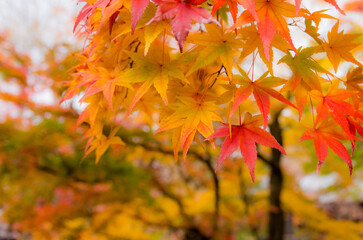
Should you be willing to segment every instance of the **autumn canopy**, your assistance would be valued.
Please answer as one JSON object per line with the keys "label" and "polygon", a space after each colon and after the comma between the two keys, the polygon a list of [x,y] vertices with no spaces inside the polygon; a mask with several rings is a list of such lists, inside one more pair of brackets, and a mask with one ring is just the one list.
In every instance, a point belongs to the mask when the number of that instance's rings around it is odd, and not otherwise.
{"label": "autumn canopy", "polygon": [[[53,239],[102,240],[110,239],[161,240],[314,239],[321,240],[361,240],[363,235],[363,160],[363,65],[363,14],[362,1],[314,0],[84,0],[13,1],[0,1],[3,13],[8,32],[0,32],[0,239],[24,239],[47,240]],[[54,32],[23,16],[13,15],[25,6],[48,27],[55,23]],[[29,23],[29,32],[18,34],[17,24],[10,25],[18,18],[20,23]],[[46,18],[40,13],[48,5]],[[53,44],[48,41],[51,34],[56,39]]]}
{"label": "autumn canopy", "polygon": [[[156,134],[171,136],[175,159],[178,160],[178,151],[182,150],[184,161],[192,143],[215,145],[215,138],[223,139],[217,169],[225,159],[239,148],[253,179],[257,156],[256,143],[277,149],[285,155],[285,150],[269,132],[267,127],[271,116],[282,111],[286,115],[299,115],[296,119],[306,129],[300,140],[313,140],[318,161],[318,168],[325,161],[329,148],[345,161],[352,173],[351,157],[356,147],[356,141],[362,140],[355,132],[363,136],[362,90],[359,84],[363,82],[361,64],[351,52],[359,43],[357,34],[347,34],[340,28],[339,21],[322,10],[313,12],[303,7],[305,3],[297,0],[293,3],[279,0],[217,0],[212,3],[204,0],[156,0],[152,2],[148,0],[82,0],[85,4],[77,17],[74,30],[77,34],[86,38],[84,50],[78,56],[79,64],[73,68],[73,80],[67,84],[68,89],[62,101],[70,99],[76,95],[81,94],[80,102],[88,104],[79,117],[77,125],[86,124],[90,127],[85,135],[88,139],[86,155],[95,150],[97,162],[109,146],[114,144],[127,145],[116,133],[123,120],[129,118],[139,121],[148,122],[150,129]],[[330,21],[331,29],[325,37],[319,33],[319,24],[324,20]],[[352,69],[342,77],[337,75],[342,62],[349,62]],[[326,0],[335,11],[345,14],[334,0]],[[308,44],[302,44],[292,34],[309,38]],[[325,54],[330,62],[322,65],[320,60]],[[345,142],[350,142],[351,154],[347,149]],[[255,62],[265,63],[256,69]],[[335,70],[330,72],[329,65]],[[223,5],[228,2],[228,9]]]}

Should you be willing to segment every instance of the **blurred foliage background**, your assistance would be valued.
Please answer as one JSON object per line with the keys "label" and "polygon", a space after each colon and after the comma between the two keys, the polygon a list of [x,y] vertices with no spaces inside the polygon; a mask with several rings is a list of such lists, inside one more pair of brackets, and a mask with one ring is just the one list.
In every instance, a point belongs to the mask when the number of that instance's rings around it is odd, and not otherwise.
{"label": "blurred foliage background", "polygon": [[[2,31],[0,43],[0,239],[85,239],[213,239],[266,239],[268,226],[268,213],[277,210],[269,207],[269,181],[270,167],[261,160],[257,165],[256,183],[252,183],[247,169],[237,154],[225,161],[223,168],[215,174],[214,169],[219,152],[207,146],[193,146],[186,162],[174,163],[172,151],[165,148],[163,143],[169,140],[153,135],[148,124],[141,119],[135,121],[125,120],[117,133],[126,142],[127,146],[112,146],[98,164],[94,162],[95,154],[84,158],[85,141],[81,140],[86,129],[82,126],[74,130],[80,107],[76,101],[58,104],[64,92],[63,83],[69,79],[69,69],[78,62],[72,54],[82,46],[83,40],[75,39],[71,33],[75,15],[79,9],[73,1],[33,1],[31,5],[25,1],[14,2],[7,0],[0,2]],[[280,119],[287,156],[282,159],[281,166],[283,174],[282,207],[285,217],[285,239],[363,239],[363,193],[362,142],[358,143],[358,149],[353,158],[354,172],[351,178],[344,162],[332,153],[318,176],[315,172],[317,163],[312,142],[298,144],[298,122],[282,115]],[[15,21],[19,28],[8,26],[8,21]],[[361,25],[357,24],[352,31],[362,32]],[[268,157],[270,149],[263,149]]]}

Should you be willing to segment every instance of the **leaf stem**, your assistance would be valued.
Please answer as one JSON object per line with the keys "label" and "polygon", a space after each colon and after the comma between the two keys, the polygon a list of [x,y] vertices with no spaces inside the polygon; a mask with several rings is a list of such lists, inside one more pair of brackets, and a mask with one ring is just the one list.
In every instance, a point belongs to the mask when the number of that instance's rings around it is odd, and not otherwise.
{"label": "leaf stem", "polygon": [[165,38],[166,30],[164,29],[163,39],[162,54],[162,65],[164,65],[164,61],[165,49]]}
{"label": "leaf stem", "polygon": [[310,94],[309,96],[311,107],[312,111],[311,109],[312,113],[313,121],[314,129],[316,125],[315,124],[315,120],[314,109],[312,101]]}
{"label": "leaf stem", "polygon": [[221,73],[221,72],[224,67],[224,65],[222,65],[220,69],[215,73],[213,73],[213,75],[216,74],[217,74],[217,75],[209,88],[210,89],[213,87],[216,82],[218,78]]}
{"label": "leaf stem", "polygon": [[252,69],[252,74],[251,72],[252,76],[251,79],[253,82],[254,76],[254,70],[255,60],[257,56],[257,52],[255,51],[253,51],[253,61],[251,66],[247,74],[249,74],[251,71]]}
{"label": "leaf stem", "polygon": [[240,105],[239,107],[239,124],[242,125],[241,118],[241,114]]}

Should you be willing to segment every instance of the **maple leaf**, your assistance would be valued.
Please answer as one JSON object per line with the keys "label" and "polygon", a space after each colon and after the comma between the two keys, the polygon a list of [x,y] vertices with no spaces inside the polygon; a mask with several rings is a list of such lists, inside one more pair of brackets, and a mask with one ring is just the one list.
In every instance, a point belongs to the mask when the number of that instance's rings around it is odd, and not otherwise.
{"label": "maple leaf", "polygon": [[165,34],[169,26],[170,29],[170,25],[167,22],[163,21],[157,21],[159,22],[154,22],[150,24],[145,26],[144,29],[145,29],[144,34],[145,45],[144,50],[144,55],[146,55],[150,47],[152,42],[163,32]]}
{"label": "maple leaf", "polygon": [[356,131],[362,138],[363,136],[363,129],[362,124],[363,126],[363,120],[357,117],[352,116],[348,116],[347,119],[348,122],[351,135],[355,136],[356,135]]}
{"label": "maple leaf", "polygon": [[140,99],[148,90],[153,84],[155,88],[160,95],[166,105],[168,105],[167,93],[168,83],[170,78],[173,77],[186,81],[185,77],[183,73],[178,66],[179,63],[178,60],[170,61],[170,58],[168,54],[165,55],[161,49],[153,47],[155,48],[150,49],[147,56],[137,53],[125,51],[133,60],[137,65],[123,74],[123,78],[130,83],[143,83],[138,88],[132,101],[128,111],[127,115],[129,115],[135,105]]}
{"label": "maple leaf", "polygon": [[61,101],[62,102],[74,96],[75,90],[81,87],[86,86],[86,88],[82,97],[78,102],[84,102],[85,99],[90,96],[102,92],[107,101],[110,108],[112,111],[112,101],[116,86],[121,86],[126,87],[131,89],[132,88],[130,84],[123,81],[120,78],[122,70],[118,67],[113,71],[111,71],[103,67],[96,67],[96,68],[83,71],[73,74],[80,76],[82,80],[68,92],[64,96]]}
{"label": "maple leaf", "polygon": [[[106,8],[108,6],[113,2],[116,0],[99,0],[92,4],[87,3],[84,5],[76,19],[73,31],[74,32],[81,21],[89,16],[93,11],[99,7],[100,8],[102,13]],[[77,2],[86,2],[86,0],[80,0]]]}
{"label": "maple leaf", "polygon": [[346,79],[345,84],[346,86],[348,91],[356,91],[358,94],[352,96],[353,102],[357,109],[359,108],[360,100],[358,99],[363,99],[363,90],[360,84],[362,84],[363,82],[363,69],[360,67],[358,67],[347,73],[347,81]]}
{"label": "maple leaf", "polygon": [[239,4],[243,6],[244,8],[248,10],[251,15],[253,16],[256,21],[259,21],[259,17],[257,13],[256,9],[259,9],[259,6],[257,5],[255,0],[237,0]]}
{"label": "maple leaf", "polygon": [[338,32],[339,25],[338,21],[328,34],[328,42],[323,42],[322,45],[323,49],[326,51],[328,58],[332,64],[334,68],[335,72],[337,72],[337,69],[342,58],[343,60],[349,61],[358,65],[358,66],[362,66],[353,56],[350,51],[361,44],[357,42],[353,42],[354,39],[361,35],[359,34],[344,34],[344,31]]}
{"label": "maple leaf", "polygon": [[120,13],[120,10],[123,6],[123,1],[110,1],[109,5],[103,10],[102,15],[98,29],[100,30],[102,26],[106,24],[108,21],[108,25],[109,33],[111,35],[113,27],[114,24],[116,20]]}
{"label": "maple leaf", "polygon": [[238,10],[237,2],[241,5],[253,16],[255,20],[258,20],[258,18],[255,7],[255,1],[253,0],[216,0],[213,2],[213,6],[211,14],[214,15],[216,11],[220,8],[227,2],[229,7],[229,11],[230,11],[234,22],[235,22],[237,18],[237,14]]}
{"label": "maple leaf", "polygon": [[246,100],[252,93],[259,108],[264,120],[264,128],[268,127],[267,126],[269,110],[270,106],[269,95],[274,98],[292,107],[296,108],[293,104],[288,101],[284,96],[271,87],[277,87],[285,83],[283,79],[276,77],[267,77],[268,73],[263,74],[260,78],[253,82],[248,76],[242,69],[238,67],[239,73],[240,71],[242,77],[236,76],[239,80],[238,84],[241,85],[237,90],[235,94],[234,101],[233,105],[230,112],[230,118],[240,104]]}
{"label": "maple leaf", "polygon": [[341,130],[337,128],[337,123],[331,120],[326,119],[320,123],[317,128],[315,125],[314,127],[309,129],[304,132],[300,140],[301,141],[311,139],[313,139],[316,153],[319,160],[317,171],[319,172],[320,168],[322,164],[325,160],[327,155],[328,147],[330,148],[340,157],[346,162],[350,170],[350,174],[352,174],[352,164],[349,153],[342,143],[338,140],[348,140],[347,136]]}
{"label": "maple leaf", "polygon": [[322,19],[322,18],[329,19],[338,20],[338,19],[332,16],[325,13],[328,10],[324,9],[322,10],[316,11],[311,13],[307,10],[305,10],[306,12],[306,18],[311,20],[314,21],[315,24],[318,29],[320,23]]}
{"label": "maple leaf", "polygon": [[256,25],[253,24],[248,26],[238,29],[238,33],[243,41],[243,45],[240,57],[239,62],[249,55],[253,53],[257,49],[260,56],[263,61],[266,65],[272,75],[273,75],[273,70],[272,66],[273,60],[273,52],[272,47],[276,48],[282,52],[286,52],[289,50],[290,46],[282,36],[278,34],[275,35],[270,45],[269,51],[270,55],[270,61],[266,56],[264,51],[263,44],[258,32]]}
{"label": "maple leaf", "polygon": [[347,87],[347,90],[353,90],[357,91],[361,93],[363,92],[363,90],[360,84],[362,84],[363,82],[363,69],[362,67],[358,67],[347,73],[347,79],[345,83]]}
{"label": "maple leaf", "polygon": [[185,2],[195,5],[199,5],[205,2],[207,0],[185,0]]}
{"label": "maple leaf", "polygon": [[132,34],[134,31],[137,23],[141,17],[143,13],[147,7],[150,1],[151,0],[131,0],[131,11],[132,21],[131,28]]}
{"label": "maple leaf", "polygon": [[155,134],[164,131],[177,128],[173,135],[173,143],[175,160],[177,160],[180,146],[183,148],[183,158],[185,161],[187,152],[194,138],[197,131],[204,137],[206,138],[213,133],[213,121],[217,121],[222,122],[223,120],[216,111],[220,109],[213,101],[205,100],[205,96],[200,96],[195,98],[189,97],[179,97],[180,102],[174,103],[171,107],[173,113],[167,116],[165,120],[159,125],[161,125],[159,129],[155,131]]}
{"label": "maple leaf", "polygon": [[207,10],[201,7],[196,7],[186,2],[178,0],[155,0],[154,3],[158,4],[158,8],[156,12],[154,17],[150,20],[149,24],[155,21],[160,21],[166,19],[173,19],[171,22],[172,30],[175,37],[178,42],[180,52],[182,52],[184,43],[186,39],[191,28],[191,21],[193,20],[199,23],[214,23],[218,24],[218,22],[211,16]]}
{"label": "maple leaf", "polygon": [[272,0],[268,1],[264,0],[256,0],[255,8],[257,13],[258,19],[256,19],[250,11],[246,10],[240,15],[235,23],[229,29],[235,29],[249,23],[251,23],[257,20],[257,25],[259,34],[263,44],[265,54],[268,59],[270,59],[270,52],[269,54],[270,45],[276,33],[281,34],[287,41],[290,45],[294,51],[296,50],[292,41],[287,23],[284,17],[294,17],[296,11],[295,6],[291,4],[284,1],[278,0]]}
{"label": "maple leaf", "polygon": [[309,47],[303,49],[299,48],[297,53],[294,57],[289,53],[279,60],[279,63],[283,62],[287,64],[291,69],[294,75],[284,87],[283,90],[290,90],[294,92],[296,97],[297,108],[299,112],[299,119],[307,102],[308,92],[312,90],[321,90],[321,85],[319,79],[319,77],[316,72],[320,72],[328,74],[333,76],[330,72],[326,70],[317,63],[311,56],[316,52],[317,48],[315,47]]}
{"label": "maple leaf", "polygon": [[96,151],[96,163],[98,163],[101,157],[109,147],[111,145],[125,145],[121,139],[117,136],[115,136],[119,128],[114,128],[110,133],[108,137],[101,135],[100,138],[96,139],[91,138],[87,145],[85,153],[84,158],[90,154],[91,152]]}
{"label": "maple leaf", "polygon": [[[129,38],[133,38],[133,41],[139,41],[140,35],[141,30],[138,34],[134,35],[130,26],[132,23],[132,19],[131,12],[125,7],[123,7],[118,10],[119,12],[117,16],[117,23],[119,24],[114,25],[114,30],[112,30],[116,33],[112,36],[112,41],[118,40],[117,43],[123,37]],[[154,15],[156,10],[156,4],[149,4],[143,13],[141,18],[138,21],[134,29],[142,29],[146,31],[147,28],[153,29],[151,25],[146,27],[146,25]],[[104,41],[104,34],[101,33],[94,36],[100,37],[99,41]],[[111,9],[113,5],[112,5],[106,9],[104,15],[106,14],[108,9]],[[144,36],[146,41],[150,36],[148,33],[148,36]],[[113,51],[116,52],[123,52],[118,50]],[[155,40],[156,34],[155,38],[150,40],[151,41]],[[115,2],[115,4],[117,3],[119,2]],[[145,44],[147,43],[145,40]],[[99,45],[101,44],[96,44]]]}
{"label": "maple leaf", "polygon": [[244,160],[250,171],[250,173],[253,183],[255,179],[254,171],[257,158],[257,154],[256,143],[262,144],[262,145],[275,148],[284,154],[286,154],[283,148],[270,133],[265,130],[260,128],[263,122],[262,115],[253,116],[249,113],[245,113],[244,120],[241,125],[231,125],[231,135],[230,133],[229,124],[223,124],[224,126],[207,138],[207,140],[218,137],[226,137],[226,138],[221,148],[221,152],[217,166],[216,171],[225,159],[229,156],[239,147]]}
{"label": "maple leaf", "polygon": [[215,0],[213,3],[213,5],[211,13],[213,16],[219,8],[220,8],[227,2],[231,14],[234,22],[236,21],[237,17],[238,8],[237,5],[237,0]]}
{"label": "maple leaf", "polygon": [[198,52],[198,56],[193,65],[187,74],[188,75],[196,70],[209,64],[219,58],[227,71],[229,77],[232,77],[233,57],[235,54],[242,47],[242,42],[236,34],[231,32],[227,33],[221,28],[214,24],[205,24],[208,34],[199,34],[191,36],[190,41],[200,47],[196,48],[194,52]]}
{"label": "maple leaf", "polygon": [[335,121],[342,129],[347,135],[352,144],[353,148],[356,148],[354,141],[358,139],[353,135],[351,133],[346,115],[357,116],[363,120],[363,116],[358,113],[353,106],[346,102],[344,100],[357,93],[353,91],[348,91],[344,89],[338,89],[339,81],[334,81],[327,93],[325,95],[320,91],[314,90],[310,92],[310,95],[319,100],[319,102],[316,110],[317,114],[316,121],[317,123],[324,119],[330,114]]}
{"label": "maple leaf", "polygon": [[[319,38],[320,34],[319,32],[318,34],[319,26],[319,25],[321,21],[323,19],[321,18],[339,20],[325,13],[328,10],[324,10],[316,11],[311,13],[307,10],[306,9],[305,20],[305,32],[309,35],[320,45],[321,45],[323,41]],[[315,26],[311,23],[315,22]]]}
{"label": "maple leaf", "polygon": [[101,94],[95,94],[87,97],[83,102],[89,105],[81,112],[81,113],[78,118],[75,126],[75,130],[81,123],[86,122],[90,125],[90,129],[89,134],[85,134],[83,138],[90,138],[91,140],[92,136],[95,136],[100,137],[102,134],[102,130],[103,126],[101,122],[102,115],[106,112],[106,108],[103,105],[105,99],[103,99]]}

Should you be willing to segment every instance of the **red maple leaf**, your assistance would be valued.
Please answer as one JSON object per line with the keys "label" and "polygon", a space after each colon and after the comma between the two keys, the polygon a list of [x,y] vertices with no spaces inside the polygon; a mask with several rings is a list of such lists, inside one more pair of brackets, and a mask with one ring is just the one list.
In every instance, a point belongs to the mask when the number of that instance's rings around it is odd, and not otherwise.
{"label": "red maple leaf", "polygon": [[186,0],[185,2],[195,5],[199,5],[205,2],[207,0]]}
{"label": "red maple leaf", "polygon": [[160,21],[166,19],[172,19],[171,24],[172,30],[175,37],[178,42],[180,52],[182,52],[184,43],[186,39],[191,28],[191,21],[193,20],[199,23],[214,23],[218,24],[218,22],[210,15],[209,11],[201,7],[197,7],[193,6],[203,1],[196,1],[198,0],[184,2],[180,0],[155,0],[154,3],[158,4],[158,8],[156,12],[154,17],[150,20],[149,24],[155,21]]}
{"label": "red maple leaf", "polygon": [[231,125],[231,135],[228,124],[223,124],[224,126],[216,131],[216,132],[206,139],[212,139],[210,138],[222,137],[226,137],[221,149],[221,153],[219,159],[216,169],[217,170],[221,163],[229,156],[239,147],[244,160],[248,167],[249,168],[252,180],[254,181],[254,171],[257,158],[257,154],[256,143],[275,148],[284,154],[286,154],[283,148],[270,133],[265,130],[260,128],[263,122],[262,115],[253,116],[249,113],[246,113],[244,119],[243,123],[240,125]]}
{"label": "red maple leaf", "polygon": [[136,25],[148,5],[150,0],[131,0],[131,15],[132,17],[131,22],[132,20],[131,29],[132,33],[134,32]]}
{"label": "red maple leaf", "polygon": [[299,11],[297,15],[296,12],[297,10],[295,6],[287,2],[279,0],[255,0],[255,7],[251,6],[251,1],[243,1],[247,9],[241,14],[233,25],[228,29],[232,30],[250,23],[257,21],[257,25],[259,34],[263,44],[265,54],[268,60],[270,58],[269,51],[270,45],[276,33],[281,34],[291,46],[294,51],[296,51],[290,35],[290,32],[286,21],[286,17],[293,17],[301,15],[303,11]]}
{"label": "red maple leaf", "polygon": [[313,139],[316,153],[319,160],[317,171],[319,172],[320,168],[322,164],[325,160],[327,155],[328,147],[329,147],[340,157],[346,162],[350,170],[350,174],[352,174],[352,164],[349,153],[342,143],[338,140],[347,140],[349,139],[345,133],[339,129],[337,129],[337,125],[335,121],[325,119],[318,127],[314,126],[313,128],[306,130],[300,140],[301,141],[311,139]]}
{"label": "red maple leaf", "polygon": [[350,104],[344,100],[357,93],[354,91],[348,91],[344,89],[338,89],[339,82],[334,82],[329,90],[326,95],[316,90],[310,92],[311,96],[316,97],[319,101],[317,108],[317,116],[316,123],[318,123],[329,115],[333,118],[336,123],[339,124],[342,129],[347,135],[352,144],[353,149],[356,148],[354,141],[357,140],[355,136],[351,134],[350,126],[348,121],[347,116],[355,116],[363,120],[363,116]]}
{"label": "red maple leaf", "polygon": [[[106,7],[110,5],[114,0],[99,0],[93,4],[86,3],[80,12],[76,19],[73,31],[74,32],[79,24],[82,20],[90,15],[96,8],[100,7],[102,11],[104,11]],[[85,2],[85,0],[79,0],[79,2]]]}
{"label": "red maple leaf", "polygon": [[281,94],[272,88],[282,85],[285,81],[281,79],[276,77],[267,77],[268,71],[264,74],[258,79],[256,81],[252,81],[248,76],[242,69],[238,67],[238,69],[242,76],[241,85],[237,90],[235,94],[234,101],[233,105],[231,109],[230,116],[233,114],[240,104],[246,100],[252,93],[260,110],[263,116],[264,122],[264,128],[266,128],[268,120],[268,116],[270,107],[270,103],[269,96],[270,96],[294,108],[297,108]]}
{"label": "red maple leaf", "polygon": [[347,120],[349,124],[350,133],[355,136],[357,132],[362,138],[363,136],[363,120],[359,118],[351,116],[349,116],[348,115]]}

